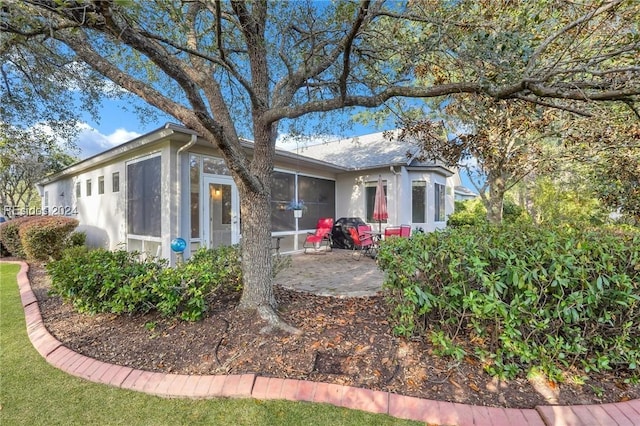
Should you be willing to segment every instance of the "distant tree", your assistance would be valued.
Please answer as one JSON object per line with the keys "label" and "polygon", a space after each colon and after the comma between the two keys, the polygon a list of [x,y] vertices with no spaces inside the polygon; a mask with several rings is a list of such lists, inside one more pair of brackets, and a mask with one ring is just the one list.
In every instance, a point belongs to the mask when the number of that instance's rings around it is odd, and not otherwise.
{"label": "distant tree", "polygon": [[596,184],[596,192],[603,203],[614,211],[618,211],[632,219],[636,225],[640,225],[640,147],[636,147],[623,152],[609,152],[601,156],[599,164],[600,168],[598,172],[593,174]]}
{"label": "distant tree", "polygon": [[39,198],[35,184],[49,174],[57,172],[74,162],[74,158],[65,153],[64,149],[58,146],[53,137],[43,132],[33,129],[29,131],[13,128],[5,124],[0,124],[0,207],[10,209],[16,207],[30,207],[33,201]]}
{"label": "distant tree", "polygon": [[556,118],[560,144],[546,147],[550,158],[546,170],[528,175],[515,188],[520,204],[528,210],[535,222],[579,222],[602,223],[611,212],[619,212],[636,222],[640,217],[640,206],[638,185],[640,181],[639,161],[640,157],[640,114],[634,105],[603,104],[589,106],[593,113],[590,117],[569,117],[563,114]]}
{"label": "distant tree", "polygon": [[525,177],[534,171],[543,169],[551,160],[546,154],[545,145],[553,136],[553,130],[547,117],[541,107],[523,101],[499,100],[479,95],[463,95],[451,100],[442,114],[445,118],[438,121],[426,119],[403,123],[402,129],[398,136],[399,140],[414,141],[419,145],[425,157],[434,160],[442,161],[447,165],[466,170],[471,182],[478,192],[487,212],[487,219],[493,223],[502,223],[504,199],[505,194]]}
{"label": "distant tree", "polygon": [[574,174],[564,173],[562,177],[551,173],[541,176],[534,180],[530,193],[529,213],[536,224],[563,224],[588,225],[596,225],[604,223],[606,219],[606,214],[593,189],[584,178],[588,177],[574,170]]}
{"label": "distant tree", "polygon": [[[241,193],[244,288],[240,304],[241,309],[255,309],[271,326],[289,329],[277,315],[272,279],[270,196],[276,139],[280,124],[315,113],[325,113],[351,107],[376,108],[398,97],[426,98],[464,93],[483,93],[496,98],[522,98],[534,103],[554,98],[560,106],[568,100],[614,100],[638,97],[640,86],[634,78],[640,74],[633,54],[639,50],[633,30],[640,6],[633,0],[616,0],[599,5],[538,1],[537,25],[529,26],[530,4],[504,1],[521,17],[520,32],[504,31],[501,26],[512,22],[507,16],[494,27],[487,26],[481,16],[502,14],[497,2],[464,0],[457,2],[413,1],[406,4],[373,0],[328,2],[236,1],[111,1],[5,0],[1,11],[3,35],[0,52],[13,57],[29,52],[25,57],[66,59],[77,66],[67,72],[95,72],[196,131],[221,152]],[[492,78],[494,62],[520,54],[521,45],[499,41],[522,40],[534,47],[520,67],[501,66],[510,70],[509,78]],[[615,37],[597,39],[598,49],[579,46],[601,25],[616,33]],[[239,136],[246,129],[254,142],[254,155],[247,156]],[[459,72],[451,78],[438,74],[453,59]],[[23,68],[6,70],[21,81],[29,75]],[[490,61],[485,60],[488,46],[494,50]],[[440,68],[427,67],[432,58]],[[490,40],[486,46],[471,40]]]}
{"label": "distant tree", "polygon": [[566,140],[566,150],[570,153],[571,157],[585,166],[586,178],[595,195],[609,210],[623,214],[636,224],[640,224],[640,111],[635,107],[623,108],[618,105],[603,105],[601,114],[596,118],[581,120]]}

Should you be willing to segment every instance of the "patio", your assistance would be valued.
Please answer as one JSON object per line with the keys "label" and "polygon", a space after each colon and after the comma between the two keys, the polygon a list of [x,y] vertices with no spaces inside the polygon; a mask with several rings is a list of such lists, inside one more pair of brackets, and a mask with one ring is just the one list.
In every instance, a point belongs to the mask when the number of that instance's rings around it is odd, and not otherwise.
{"label": "patio", "polygon": [[374,259],[369,257],[356,255],[352,250],[334,249],[332,251],[315,253],[311,252],[306,254],[295,254],[291,256],[292,261],[290,267],[282,271],[276,276],[274,283],[283,287],[300,291],[305,291],[324,296],[353,297],[372,296],[381,290],[384,276],[383,272],[379,270]]}

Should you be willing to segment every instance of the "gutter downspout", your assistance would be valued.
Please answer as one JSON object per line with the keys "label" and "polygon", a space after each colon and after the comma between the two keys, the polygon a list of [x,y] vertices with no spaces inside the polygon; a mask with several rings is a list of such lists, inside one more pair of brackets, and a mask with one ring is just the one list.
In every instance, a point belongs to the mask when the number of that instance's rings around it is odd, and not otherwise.
{"label": "gutter downspout", "polygon": [[[188,250],[190,247],[190,233],[185,239],[182,235],[184,230],[183,223],[184,219],[182,216],[182,212],[180,212],[181,200],[183,196],[182,191],[182,167],[181,154],[184,153],[193,146],[194,146],[197,141],[197,134],[192,134],[189,142],[185,145],[179,148],[176,153],[177,167],[177,187],[176,202],[175,206],[177,214],[179,218],[178,223],[178,234],[176,237],[180,236],[186,240]],[[172,255],[171,264],[175,263]]]}
{"label": "gutter downspout", "polygon": [[396,194],[394,205],[394,215],[395,219],[398,223],[399,226],[401,224],[400,223],[398,215],[398,203],[400,199],[400,189],[398,185],[398,176],[401,172],[396,172],[395,168],[392,164],[389,168],[392,173],[393,173],[394,177],[394,188],[396,188],[395,192]]}

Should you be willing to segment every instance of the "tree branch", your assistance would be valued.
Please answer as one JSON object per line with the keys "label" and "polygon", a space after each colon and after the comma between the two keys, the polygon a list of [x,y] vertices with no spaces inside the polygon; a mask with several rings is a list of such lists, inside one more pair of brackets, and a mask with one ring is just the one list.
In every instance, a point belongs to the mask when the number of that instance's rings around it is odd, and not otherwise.
{"label": "tree branch", "polygon": [[585,117],[592,117],[594,114],[568,106],[555,104],[550,102],[546,102],[536,98],[519,94],[515,96],[515,98],[531,103],[549,108],[561,110],[569,112]]}
{"label": "tree branch", "polygon": [[529,59],[528,64],[525,70],[525,75],[529,75],[533,69],[538,59],[549,47],[555,41],[564,34],[565,34],[572,29],[587,22],[595,17],[612,9],[621,4],[624,0],[614,0],[605,4],[597,9],[586,14],[574,21],[568,24],[556,32],[545,39],[534,52]]}
{"label": "tree branch", "polygon": [[[285,78],[286,82],[279,82],[278,86],[282,88],[279,101],[275,103],[276,107],[281,107],[290,103],[294,96],[297,90],[303,87],[305,81],[320,74],[336,62],[337,58],[342,54],[347,54],[347,48],[349,45],[349,50],[360,29],[364,26],[367,19],[371,19],[370,13],[371,13],[370,1],[363,0],[358,10],[358,15],[356,21],[352,24],[348,33],[340,40],[336,44],[336,48],[314,66],[307,68],[307,62],[293,74]],[[348,67],[350,59],[346,59]],[[343,92],[346,94],[346,87]],[[346,95],[342,97],[346,100]],[[329,45],[328,41],[325,45]]]}
{"label": "tree branch", "polygon": [[274,122],[284,118],[297,118],[309,113],[330,111],[342,107],[351,107],[355,106],[370,107],[376,107],[393,97],[400,96],[417,98],[422,97],[426,98],[453,94],[458,93],[477,93],[482,92],[481,86],[476,83],[456,83],[429,87],[392,86],[378,94],[367,96],[347,96],[344,100],[340,97],[329,99],[309,102],[299,105],[290,105],[278,108],[274,108],[266,112],[264,118],[266,122]]}
{"label": "tree branch", "polygon": [[168,98],[144,83],[135,79],[130,75],[122,71],[99,55],[88,42],[78,35],[74,36],[57,34],[56,38],[63,42],[68,46],[84,61],[96,70],[109,79],[123,88],[137,95],[150,104],[164,111],[171,111],[176,118],[191,121],[192,111]]}
{"label": "tree branch", "polygon": [[589,93],[584,90],[570,90],[558,88],[547,87],[541,84],[528,84],[528,89],[534,94],[540,97],[562,99],[585,101],[626,101],[630,100],[635,96],[640,95],[640,88],[631,88],[616,90],[612,90],[593,92]]}
{"label": "tree branch", "polygon": [[353,42],[365,20],[370,3],[370,0],[363,0],[360,4],[358,14],[354,23],[344,41],[343,68],[339,81],[339,85],[341,97],[344,100],[347,94],[347,78],[350,72],[350,68],[351,50]]}

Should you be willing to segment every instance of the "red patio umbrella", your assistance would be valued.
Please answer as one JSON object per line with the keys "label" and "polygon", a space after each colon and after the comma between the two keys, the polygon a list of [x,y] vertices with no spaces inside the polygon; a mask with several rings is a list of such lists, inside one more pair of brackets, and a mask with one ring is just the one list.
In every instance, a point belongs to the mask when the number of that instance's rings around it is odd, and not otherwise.
{"label": "red patio umbrella", "polygon": [[379,232],[381,232],[381,222],[388,220],[388,215],[386,197],[384,190],[383,182],[380,174],[377,184],[374,201],[373,220],[378,221],[379,223]]}

